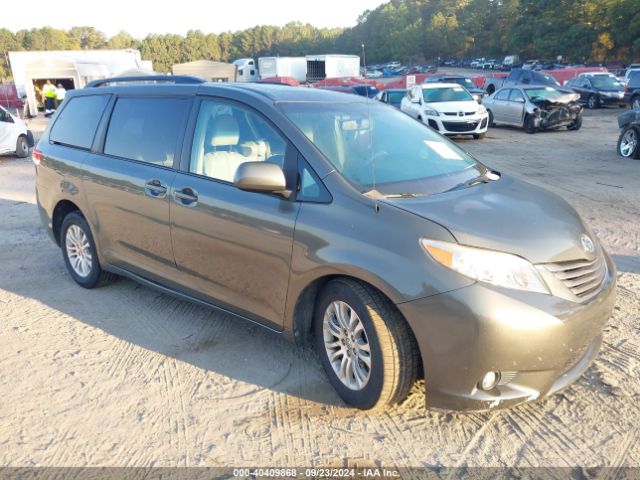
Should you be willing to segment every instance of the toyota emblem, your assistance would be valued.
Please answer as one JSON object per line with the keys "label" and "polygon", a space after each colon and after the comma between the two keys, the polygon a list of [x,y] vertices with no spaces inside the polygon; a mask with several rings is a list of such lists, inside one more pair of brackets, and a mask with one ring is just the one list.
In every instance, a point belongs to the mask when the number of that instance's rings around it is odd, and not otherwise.
{"label": "toyota emblem", "polygon": [[582,234],[580,238],[580,240],[583,250],[587,253],[591,253],[592,255],[595,251],[595,246],[593,241],[588,235],[584,234]]}

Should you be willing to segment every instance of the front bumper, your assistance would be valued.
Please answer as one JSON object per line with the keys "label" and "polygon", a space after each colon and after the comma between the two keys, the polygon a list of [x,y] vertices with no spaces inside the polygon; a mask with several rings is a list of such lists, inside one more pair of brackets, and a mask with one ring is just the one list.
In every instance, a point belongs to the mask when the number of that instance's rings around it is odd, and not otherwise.
{"label": "front bumper", "polygon": [[[413,330],[421,352],[425,372],[427,404],[430,408],[441,410],[478,411],[510,406],[550,395],[577,380],[588,367],[597,354],[601,341],[602,330],[613,310],[616,294],[615,267],[607,255],[609,272],[600,293],[584,305],[549,295],[509,290],[478,283],[458,290],[397,305]],[[486,372],[500,372],[500,383],[487,392],[479,388],[479,382]]]}
{"label": "front bumper", "polygon": [[428,116],[426,121],[429,126],[440,133],[446,135],[476,135],[484,133],[488,130],[488,113],[481,115],[477,115],[461,117],[447,116]]}
{"label": "front bumper", "polygon": [[599,96],[601,105],[621,105],[625,103],[625,98],[623,93],[619,94],[618,94],[611,96],[603,94]]}

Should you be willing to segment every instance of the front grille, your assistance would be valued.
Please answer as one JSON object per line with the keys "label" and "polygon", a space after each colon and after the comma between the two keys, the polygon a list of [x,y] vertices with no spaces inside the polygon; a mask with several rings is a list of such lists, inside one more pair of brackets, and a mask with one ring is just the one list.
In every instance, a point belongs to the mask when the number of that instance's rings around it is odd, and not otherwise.
{"label": "front grille", "polygon": [[447,131],[454,132],[467,132],[474,131],[478,125],[478,121],[474,122],[443,122],[444,127]]}
{"label": "front grille", "polygon": [[[450,116],[470,116],[476,114],[476,112],[472,111],[470,112],[444,112],[445,115]],[[462,113],[462,115],[459,114]]]}
{"label": "front grille", "polygon": [[597,294],[600,290],[606,278],[607,270],[604,254],[600,250],[594,260],[579,260],[546,264],[543,267],[555,275],[575,296],[583,300],[587,300]]}

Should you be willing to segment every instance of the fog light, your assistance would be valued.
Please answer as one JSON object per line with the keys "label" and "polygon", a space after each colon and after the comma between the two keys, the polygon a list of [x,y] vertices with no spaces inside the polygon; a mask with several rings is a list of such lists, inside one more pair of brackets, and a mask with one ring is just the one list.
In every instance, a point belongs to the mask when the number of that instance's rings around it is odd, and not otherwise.
{"label": "fog light", "polygon": [[494,388],[499,383],[500,379],[500,373],[492,371],[486,373],[481,380],[479,385],[482,390],[488,391]]}

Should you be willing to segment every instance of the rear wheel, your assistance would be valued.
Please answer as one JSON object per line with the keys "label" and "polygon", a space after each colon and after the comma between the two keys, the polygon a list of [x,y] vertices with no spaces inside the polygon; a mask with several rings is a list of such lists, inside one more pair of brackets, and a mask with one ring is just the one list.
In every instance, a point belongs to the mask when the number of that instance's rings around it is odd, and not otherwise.
{"label": "rear wheel", "polygon": [[537,129],[537,128],[535,124],[535,117],[532,115],[528,115],[525,117],[524,124],[524,129],[527,133],[532,134],[536,133]]}
{"label": "rear wheel", "polygon": [[60,237],[60,242],[66,267],[68,271],[76,283],[85,288],[89,289],[105,285],[115,280],[117,276],[102,269],[99,263],[95,243],[88,225],[86,221],[79,211],[72,211],[63,220]]}
{"label": "rear wheel", "polygon": [[419,359],[416,342],[404,319],[393,305],[379,292],[367,285],[351,279],[339,279],[329,282],[321,293],[314,315],[314,328],[316,347],[324,369],[332,385],[340,396],[347,404],[362,409],[380,408],[400,402],[405,399],[417,376]]}
{"label": "rear wheel", "polygon": [[617,144],[617,151],[619,155],[625,158],[629,158],[640,159],[640,128],[633,126],[627,126],[620,134]]}
{"label": "rear wheel", "polygon": [[594,94],[590,95],[587,101],[587,105],[589,109],[596,109],[600,107],[600,100],[598,96]]}
{"label": "rear wheel", "polygon": [[20,158],[24,158],[28,156],[29,152],[29,148],[26,136],[24,135],[20,135],[17,140],[16,147],[16,155]]}

